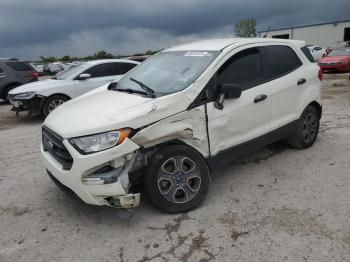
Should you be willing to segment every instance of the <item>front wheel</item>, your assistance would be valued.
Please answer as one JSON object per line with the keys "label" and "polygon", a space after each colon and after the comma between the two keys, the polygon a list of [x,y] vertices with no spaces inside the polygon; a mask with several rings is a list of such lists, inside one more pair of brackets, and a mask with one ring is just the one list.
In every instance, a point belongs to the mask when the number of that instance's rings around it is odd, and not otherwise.
{"label": "front wheel", "polygon": [[44,104],[42,110],[43,115],[46,117],[55,109],[59,106],[63,104],[64,103],[70,99],[65,96],[61,95],[54,95],[50,97],[44,102]]}
{"label": "front wheel", "polygon": [[313,106],[308,106],[304,111],[301,116],[297,125],[297,129],[294,135],[289,138],[288,139],[289,144],[294,147],[301,149],[309,148],[313,145],[317,137],[319,129],[320,121],[320,116],[318,110]]}
{"label": "front wheel", "polygon": [[150,161],[150,166],[147,168],[144,183],[146,191],[153,205],[158,208],[170,213],[186,212],[195,208],[203,201],[207,194],[208,190],[210,173],[206,162],[200,154],[192,148],[182,145],[175,145],[164,148],[155,154]]}

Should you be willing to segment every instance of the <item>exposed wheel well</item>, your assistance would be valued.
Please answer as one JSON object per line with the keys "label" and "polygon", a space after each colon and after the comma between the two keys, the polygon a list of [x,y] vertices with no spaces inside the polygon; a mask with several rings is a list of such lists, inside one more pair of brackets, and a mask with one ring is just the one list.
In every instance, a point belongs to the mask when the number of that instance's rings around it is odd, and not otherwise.
{"label": "exposed wheel well", "polygon": [[[151,159],[154,154],[155,154],[166,147],[176,145],[183,145],[188,147],[198,152],[203,158],[207,164],[211,175],[211,170],[207,160],[200,152],[193,147],[187,144],[180,140],[176,139],[162,143],[158,144],[148,148],[144,148],[140,149],[140,153],[146,158],[145,165],[141,168],[136,170],[129,173],[129,178],[131,187],[136,186],[134,185],[142,184],[143,178],[144,173],[146,168],[149,164],[149,159]],[[138,192],[137,189],[134,191],[131,189],[133,192]]]}
{"label": "exposed wheel well", "polygon": [[319,114],[320,119],[322,115],[322,106],[316,101],[314,101],[309,104],[308,105],[308,106],[312,106],[315,107]]}

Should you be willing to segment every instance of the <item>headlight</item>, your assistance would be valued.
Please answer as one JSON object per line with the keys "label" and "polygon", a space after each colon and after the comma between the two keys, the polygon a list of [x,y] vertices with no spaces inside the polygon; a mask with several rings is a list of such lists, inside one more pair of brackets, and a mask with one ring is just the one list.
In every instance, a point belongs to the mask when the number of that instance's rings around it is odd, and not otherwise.
{"label": "headlight", "polygon": [[87,136],[69,139],[69,141],[80,153],[84,154],[88,154],[105,150],[120,144],[128,137],[131,135],[133,130],[130,128],[121,129],[104,133]]}
{"label": "headlight", "polygon": [[34,97],[36,93],[37,92],[25,92],[23,93],[15,94],[13,99],[30,99]]}

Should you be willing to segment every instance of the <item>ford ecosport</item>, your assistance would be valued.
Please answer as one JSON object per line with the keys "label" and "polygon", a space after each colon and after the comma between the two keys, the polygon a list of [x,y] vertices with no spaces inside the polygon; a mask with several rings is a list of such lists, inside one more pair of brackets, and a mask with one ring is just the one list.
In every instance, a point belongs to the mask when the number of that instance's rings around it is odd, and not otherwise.
{"label": "ford ecosport", "polygon": [[66,103],[51,113],[43,124],[41,152],[49,175],[58,185],[74,193],[87,204],[127,208],[138,206],[140,201],[140,183],[154,206],[169,212],[183,212],[196,208],[207,195],[211,172],[219,166],[275,141],[287,138],[292,146],[302,149],[312,146],[317,137],[322,111],[320,93],[322,74],[319,67],[314,63],[304,41],[253,38],[247,39],[236,39],[232,38],[202,41],[170,48],[153,56],[129,72],[117,83],[110,83],[105,91],[85,95]]}

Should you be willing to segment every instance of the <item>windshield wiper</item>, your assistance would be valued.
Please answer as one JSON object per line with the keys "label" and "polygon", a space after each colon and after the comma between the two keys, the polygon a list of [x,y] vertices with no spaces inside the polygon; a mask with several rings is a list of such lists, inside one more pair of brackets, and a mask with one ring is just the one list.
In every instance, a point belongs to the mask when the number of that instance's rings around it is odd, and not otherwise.
{"label": "windshield wiper", "polygon": [[124,92],[129,93],[135,93],[145,95],[150,95],[147,92],[136,90],[128,88],[119,88],[117,87],[118,83],[117,82],[113,82],[109,84],[108,89],[109,90]]}
{"label": "windshield wiper", "polygon": [[141,88],[145,90],[151,98],[156,98],[155,93],[155,91],[142,82],[135,79],[131,77],[129,79],[134,82],[138,84]]}

